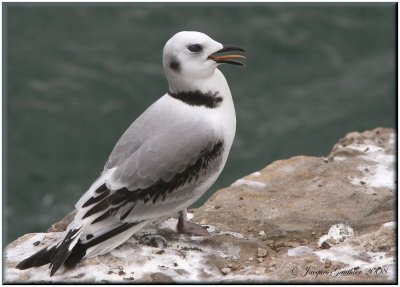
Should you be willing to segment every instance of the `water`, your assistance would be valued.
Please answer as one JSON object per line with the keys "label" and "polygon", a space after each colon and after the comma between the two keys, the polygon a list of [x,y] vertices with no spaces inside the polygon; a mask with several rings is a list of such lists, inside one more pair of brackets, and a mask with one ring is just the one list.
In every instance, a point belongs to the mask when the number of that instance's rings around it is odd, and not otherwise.
{"label": "water", "polygon": [[182,30],[196,30],[204,32],[222,43],[240,45],[248,50],[247,68],[225,66],[221,68],[229,82],[236,106],[238,126],[235,141],[225,169],[218,181],[198,204],[207,199],[215,190],[229,185],[238,178],[261,169],[273,161],[296,155],[326,155],[337,140],[349,131],[370,129],[378,126],[395,127],[395,3],[383,4],[246,4],[113,4],[89,5],[15,4],[7,3],[4,10],[5,64],[3,69],[4,101],[4,152],[3,179],[4,242],[8,242],[25,233],[45,231],[50,225],[72,209],[74,204],[99,174],[111,150],[121,134],[137,116],[166,91],[167,85],[162,71],[161,56],[163,45],[176,32]]}

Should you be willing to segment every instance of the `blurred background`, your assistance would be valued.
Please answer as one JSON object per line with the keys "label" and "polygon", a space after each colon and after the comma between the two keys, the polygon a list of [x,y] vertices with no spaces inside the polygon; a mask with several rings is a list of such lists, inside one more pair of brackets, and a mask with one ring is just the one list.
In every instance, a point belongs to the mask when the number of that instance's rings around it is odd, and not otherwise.
{"label": "blurred background", "polygon": [[7,243],[28,232],[42,232],[72,209],[75,203],[101,172],[109,154],[122,133],[147,107],[165,93],[167,86],[162,67],[161,57],[164,44],[175,33],[182,30],[194,30],[204,32],[221,43],[240,45],[248,51],[247,68],[225,65],[221,67],[230,85],[237,111],[237,133],[226,167],[217,182],[197,204],[201,204],[216,190],[229,185],[239,178],[261,169],[275,160],[298,155],[324,156],[340,138],[350,131],[362,131],[380,126],[395,127],[396,92],[395,64],[396,60],[395,3],[276,4],[272,3],[242,4],[185,3],[167,4],[152,3],[102,4],[24,4],[8,3],[3,6],[3,157],[3,241]]}

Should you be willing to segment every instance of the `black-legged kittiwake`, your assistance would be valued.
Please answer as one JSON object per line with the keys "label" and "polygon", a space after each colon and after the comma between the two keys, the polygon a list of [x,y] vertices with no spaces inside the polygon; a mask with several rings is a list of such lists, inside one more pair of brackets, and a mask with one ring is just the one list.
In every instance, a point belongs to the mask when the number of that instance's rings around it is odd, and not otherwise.
{"label": "black-legged kittiwake", "polygon": [[125,242],[136,232],[147,224],[163,218],[179,215],[178,230],[196,233],[196,225],[185,220],[186,208],[192,204],[209,189],[219,176],[226,162],[234,138],[236,127],[236,119],[234,106],[229,87],[224,76],[216,67],[223,62],[242,66],[236,59],[245,57],[241,55],[221,55],[216,53],[232,51],[245,51],[241,48],[219,44],[204,33],[183,31],[176,34],[166,43],[163,52],[163,64],[169,87],[168,92],[153,104],[131,124],[116,144],[107,162],[101,175],[75,205],[77,212],[74,219],[69,225],[62,240],[48,246],[19,263],[15,268],[22,269],[41,266],[50,263],[51,276],[62,266],[73,267],[83,258],[88,258],[106,253]]}

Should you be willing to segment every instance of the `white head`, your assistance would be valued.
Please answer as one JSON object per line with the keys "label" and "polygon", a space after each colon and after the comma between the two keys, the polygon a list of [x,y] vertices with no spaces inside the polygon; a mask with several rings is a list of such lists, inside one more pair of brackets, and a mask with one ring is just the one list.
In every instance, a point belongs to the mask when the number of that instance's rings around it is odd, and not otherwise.
{"label": "white head", "polygon": [[196,83],[203,82],[214,76],[217,66],[222,63],[228,63],[242,65],[241,63],[231,60],[237,58],[244,58],[243,56],[237,55],[216,56],[211,54],[219,52],[232,51],[245,51],[239,47],[225,46],[202,33],[193,31],[183,31],[176,34],[166,42],[163,52],[163,64],[165,73],[169,83],[170,89],[174,91],[182,91],[189,90],[196,87]]}

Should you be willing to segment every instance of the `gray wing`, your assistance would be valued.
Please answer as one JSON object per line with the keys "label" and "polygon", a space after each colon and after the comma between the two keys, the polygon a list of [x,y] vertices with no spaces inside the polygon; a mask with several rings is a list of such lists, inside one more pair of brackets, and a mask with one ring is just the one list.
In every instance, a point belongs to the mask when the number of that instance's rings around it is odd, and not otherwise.
{"label": "gray wing", "polygon": [[84,218],[95,214],[93,224],[111,216],[123,221],[138,220],[161,216],[182,205],[195,196],[194,192],[200,183],[206,181],[215,171],[219,169],[222,162],[223,143],[222,139],[218,137],[210,124],[190,116],[184,120],[173,109],[160,109],[156,102],[130,126],[118,142],[111,155],[106,165],[106,169],[115,169],[109,181],[96,191],[90,199],[82,205],[86,208]]}
{"label": "gray wing", "polygon": [[162,129],[162,123],[167,120],[172,122],[173,125],[177,120],[169,109],[163,108],[163,103],[166,99],[166,95],[157,101],[138,117],[124,133],[120,138],[112,151],[104,168],[105,170],[113,168],[122,164],[132,154],[146,141],[157,133]]}
{"label": "gray wing", "polygon": [[169,124],[144,142],[141,146],[118,166],[113,174],[112,181],[118,186],[122,185],[130,190],[143,189],[149,188],[156,182],[160,180],[167,182],[171,180],[174,176],[196,162],[202,154],[204,154],[211,150],[215,144],[221,141],[215,134],[213,128],[199,121],[186,122],[186,121],[173,124]]}

